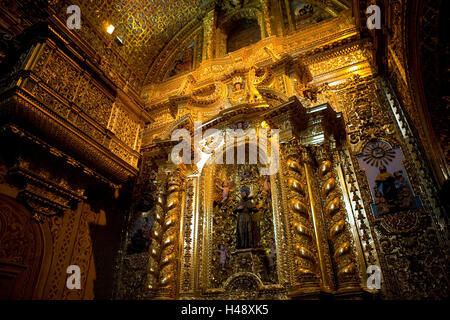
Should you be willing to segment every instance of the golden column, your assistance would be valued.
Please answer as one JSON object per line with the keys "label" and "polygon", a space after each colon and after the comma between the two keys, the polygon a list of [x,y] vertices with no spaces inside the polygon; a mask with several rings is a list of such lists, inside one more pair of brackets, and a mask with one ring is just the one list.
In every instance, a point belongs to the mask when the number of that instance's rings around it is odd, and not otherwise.
{"label": "golden column", "polygon": [[323,292],[331,293],[334,286],[333,271],[331,260],[327,234],[326,233],[326,223],[323,218],[324,216],[321,201],[319,187],[314,174],[314,162],[309,152],[304,148],[302,153],[304,159],[303,163],[308,194],[311,213],[314,229],[315,239],[318,253],[321,281],[321,288]]}
{"label": "golden column", "polygon": [[150,256],[148,279],[148,289],[154,291],[155,298],[168,299],[176,298],[178,294],[178,287],[177,283],[178,271],[180,232],[180,218],[182,214],[182,206],[184,193],[185,173],[184,165],[176,167],[172,164],[167,164],[164,169],[160,170],[158,177],[157,202],[157,208],[155,214],[155,221],[153,229]]}
{"label": "golden column", "polygon": [[325,225],[328,231],[328,238],[331,244],[331,255],[335,271],[337,282],[337,293],[343,294],[361,292],[359,273],[356,264],[356,255],[352,238],[350,226],[347,220],[347,215],[343,199],[343,195],[338,183],[336,170],[335,167],[339,160],[336,149],[331,147],[334,142],[331,136],[321,144],[313,147],[314,155],[318,163],[318,183],[320,190],[320,196],[324,215]]}
{"label": "golden column", "polygon": [[215,10],[212,10],[207,13],[203,19],[203,46],[202,61],[214,58],[214,40],[216,32],[216,25],[217,15]]}
{"label": "golden column", "polygon": [[308,190],[304,160],[305,151],[296,138],[291,138],[289,143],[282,145],[283,158],[282,173],[282,181],[285,199],[290,213],[286,215],[287,237],[289,240],[292,254],[291,259],[291,266],[292,288],[290,294],[293,298],[304,295],[318,295],[320,291],[321,281],[320,253],[318,249],[315,229],[314,212],[311,208],[310,195]]}
{"label": "golden column", "polygon": [[270,13],[270,8],[269,0],[261,0],[261,6],[263,19],[264,25],[261,25],[261,29],[264,29],[265,31],[264,37],[262,37],[263,40],[263,38],[272,36],[271,20]]}

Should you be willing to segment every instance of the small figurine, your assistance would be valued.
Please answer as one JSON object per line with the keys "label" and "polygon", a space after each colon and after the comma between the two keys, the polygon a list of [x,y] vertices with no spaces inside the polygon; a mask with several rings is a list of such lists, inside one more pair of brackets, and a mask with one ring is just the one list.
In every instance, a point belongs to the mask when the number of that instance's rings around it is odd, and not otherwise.
{"label": "small figurine", "polygon": [[402,170],[397,170],[399,171],[394,172],[395,181],[395,185],[398,191],[397,196],[397,203],[398,207],[403,209],[415,207],[413,197],[411,191],[405,178],[403,174]]}
{"label": "small figurine", "polygon": [[222,244],[219,244],[218,248],[219,248],[218,250],[214,250],[214,253],[219,255],[219,263],[222,271],[226,271],[226,268],[225,268],[227,260],[230,256],[229,255],[228,250],[226,246]]}

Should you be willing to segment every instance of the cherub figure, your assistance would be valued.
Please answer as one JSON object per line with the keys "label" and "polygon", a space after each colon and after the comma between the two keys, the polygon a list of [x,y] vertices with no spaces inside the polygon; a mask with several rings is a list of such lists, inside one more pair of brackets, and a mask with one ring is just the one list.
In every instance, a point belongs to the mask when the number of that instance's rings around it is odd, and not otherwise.
{"label": "cherub figure", "polygon": [[220,184],[217,180],[216,183],[216,187],[221,190],[222,190],[222,196],[219,202],[223,206],[229,198],[231,191],[232,193],[235,189],[234,184],[235,183],[225,180]]}
{"label": "cherub figure", "polygon": [[225,269],[226,263],[228,258],[230,258],[227,247],[223,244],[219,244],[218,249],[213,251],[215,252],[214,253],[219,255],[219,263],[222,271],[226,271],[226,267]]}
{"label": "cherub figure", "polygon": [[386,200],[382,195],[380,191],[376,190],[376,195],[375,204],[379,215],[385,214],[389,213],[390,209],[390,208]]}

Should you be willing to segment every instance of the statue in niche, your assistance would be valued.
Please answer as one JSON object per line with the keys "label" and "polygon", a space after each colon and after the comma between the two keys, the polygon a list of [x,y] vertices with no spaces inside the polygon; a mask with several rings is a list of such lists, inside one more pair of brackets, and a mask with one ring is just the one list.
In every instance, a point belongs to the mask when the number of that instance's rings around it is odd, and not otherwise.
{"label": "statue in niche", "polygon": [[243,186],[240,190],[241,197],[242,197],[238,207],[234,211],[237,215],[236,233],[237,239],[236,247],[238,249],[257,248],[259,244],[259,240],[260,236],[259,231],[259,224],[258,217],[260,212],[260,208],[256,208],[253,204],[250,197],[250,190],[247,186]]}
{"label": "statue in niche", "polygon": [[219,261],[220,267],[222,271],[226,271],[226,265],[227,261],[230,257],[228,252],[228,248],[223,244],[219,244],[218,249],[214,250],[214,253],[219,255]]}
{"label": "statue in niche", "polygon": [[387,172],[386,166],[382,165],[379,168],[379,173],[376,178],[374,190],[375,196],[375,203],[379,215],[407,209],[411,209],[416,207],[411,191],[405,177],[403,175],[402,170],[395,171],[394,174]]}
{"label": "statue in niche", "polygon": [[151,231],[154,224],[154,218],[152,214],[144,215],[136,219],[133,231],[131,238],[131,242],[127,249],[128,253],[140,253],[148,250],[151,242]]}
{"label": "statue in niche", "polygon": [[[258,276],[264,284],[272,284],[277,282],[275,243],[271,241],[274,236],[274,229],[272,213],[271,195],[267,192],[271,190],[269,177],[261,176],[258,165],[246,164],[231,165],[218,165],[214,174],[218,179],[212,181],[214,190],[213,222],[213,231],[211,255],[212,259],[210,267],[212,286],[219,289],[231,275],[240,272],[251,272]],[[223,207],[219,204],[224,195],[222,189],[217,186],[216,181],[221,188],[224,180],[234,182],[235,191],[228,194],[228,199]],[[229,255],[226,259],[225,267],[226,271],[222,267],[219,250],[222,250],[221,244],[227,247]],[[241,126],[235,124],[236,129]]]}
{"label": "statue in niche", "polygon": [[134,223],[132,234],[129,245],[127,249],[127,253],[131,254],[144,252],[148,250],[151,243],[151,233],[154,223],[154,217],[153,213],[154,203],[154,199],[147,194],[141,201],[138,206],[139,214]]}

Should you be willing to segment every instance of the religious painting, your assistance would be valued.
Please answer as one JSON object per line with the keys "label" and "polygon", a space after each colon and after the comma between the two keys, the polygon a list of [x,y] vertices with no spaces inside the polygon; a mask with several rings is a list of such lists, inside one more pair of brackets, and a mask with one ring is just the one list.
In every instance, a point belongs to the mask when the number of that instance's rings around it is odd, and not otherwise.
{"label": "religious painting", "polygon": [[186,73],[192,70],[193,64],[194,52],[195,42],[193,41],[180,55],[175,61],[175,62],[172,68],[167,75],[167,78],[173,77],[177,75]]}
{"label": "religious painting", "polygon": [[381,141],[367,143],[362,153],[358,158],[359,165],[365,172],[370,188],[373,199],[372,208],[376,217],[397,212],[414,209],[421,208],[421,203],[419,198],[414,196],[407,174],[402,162],[403,158],[403,154],[400,148],[392,148],[387,142]]}
{"label": "religious painting", "polygon": [[269,176],[261,176],[257,165],[243,164],[241,165],[216,165],[215,172],[213,215],[213,237],[212,274],[215,275],[212,282],[213,287],[219,287],[231,276],[239,272],[252,272],[259,276],[264,283],[275,283],[276,279],[276,252],[275,248],[270,181]]}

